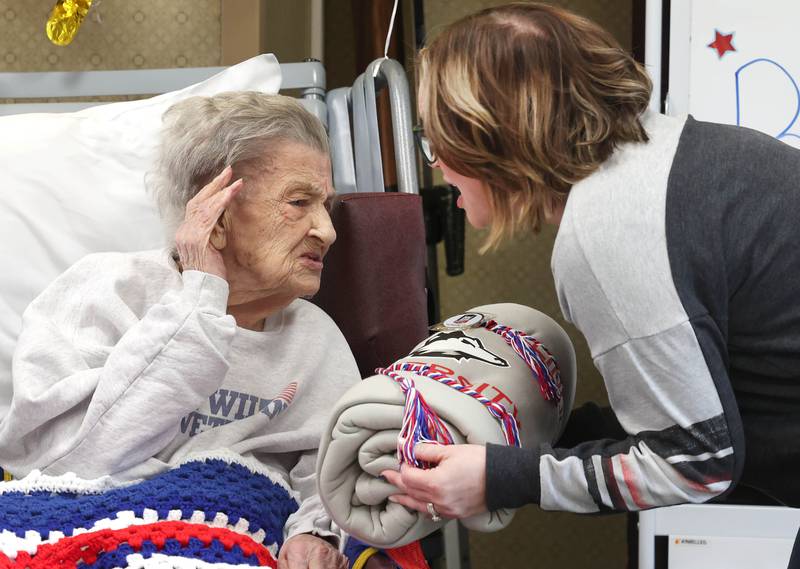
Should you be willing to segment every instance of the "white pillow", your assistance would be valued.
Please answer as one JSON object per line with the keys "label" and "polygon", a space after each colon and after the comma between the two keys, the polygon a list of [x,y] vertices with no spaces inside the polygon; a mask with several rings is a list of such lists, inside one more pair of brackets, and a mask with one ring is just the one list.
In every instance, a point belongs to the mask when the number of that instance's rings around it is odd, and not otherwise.
{"label": "white pillow", "polygon": [[229,68],[199,84],[144,100],[109,104],[65,114],[29,114],[0,117],[0,153],[3,165],[0,169],[0,420],[6,414],[11,398],[11,361],[24,309],[53,279],[86,254],[103,251],[132,251],[156,248],[165,245],[164,236],[154,203],[144,186],[144,176],[152,167],[159,137],[162,113],[175,102],[193,95],[206,95],[235,90],[254,90],[277,94],[281,83],[280,66],[273,55],[261,55]]}

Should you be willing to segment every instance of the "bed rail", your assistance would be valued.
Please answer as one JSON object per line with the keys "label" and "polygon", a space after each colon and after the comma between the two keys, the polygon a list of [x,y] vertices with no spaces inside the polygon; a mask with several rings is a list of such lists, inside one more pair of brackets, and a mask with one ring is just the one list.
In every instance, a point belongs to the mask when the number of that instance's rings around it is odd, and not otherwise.
{"label": "bed rail", "polygon": [[[334,165],[334,183],[339,193],[357,192],[379,192],[385,190],[376,104],[376,97],[383,87],[388,88],[392,121],[392,130],[398,179],[399,192],[418,194],[419,190],[412,127],[411,108],[408,84],[403,67],[395,60],[382,58],[372,62],[356,80],[351,88],[334,89],[328,93],[327,100],[332,130],[336,132],[338,136],[331,136],[331,152]],[[347,123],[348,128],[332,128]],[[352,119],[352,131],[348,126]]]}

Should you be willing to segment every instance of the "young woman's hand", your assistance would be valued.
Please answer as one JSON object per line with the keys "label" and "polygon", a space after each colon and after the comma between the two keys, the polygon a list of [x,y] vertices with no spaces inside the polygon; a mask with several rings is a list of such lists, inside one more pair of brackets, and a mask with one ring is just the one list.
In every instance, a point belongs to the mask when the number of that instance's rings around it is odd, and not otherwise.
{"label": "young woman's hand", "polygon": [[221,253],[212,243],[211,236],[220,217],[242,187],[241,178],[228,185],[233,170],[228,166],[187,203],[184,220],[177,230],[175,239],[182,270],[198,270],[226,279],[226,271]]}
{"label": "young woman's hand", "polygon": [[387,481],[397,487],[402,493],[390,497],[390,500],[426,514],[430,515],[428,504],[432,504],[435,512],[440,516],[447,518],[464,518],[486,511],[485,484],[486,450],[484,446],[467,444],[459,445],[442,445],[420,444],[415,447],[415,457],[437,465],[425,471],[403,463],[400,471],[388,470],[381,473]]}

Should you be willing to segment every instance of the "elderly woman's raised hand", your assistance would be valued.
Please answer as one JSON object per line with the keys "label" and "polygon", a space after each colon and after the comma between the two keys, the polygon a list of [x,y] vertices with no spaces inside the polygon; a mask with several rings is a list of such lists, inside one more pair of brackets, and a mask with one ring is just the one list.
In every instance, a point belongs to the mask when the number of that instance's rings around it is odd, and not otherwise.
{"label": "elderly woman's raised hand", "polygon": [[178,228],[175,239],[182,270],[198,270],[226,279],[226,270],[220,250],[212,243],[212,235],[220,217],[243,186],[241,178],[229,184],[232,174],[232,168],[228,166],[187,203],[184,221]]}
{"label": "elderly woman's raised hand", "polygon": [[347,569],[347,558],[338,551],[333,545],[321,538],[310,534],[299,534],[287,539],[280,550],[278,560],[278,569]]}

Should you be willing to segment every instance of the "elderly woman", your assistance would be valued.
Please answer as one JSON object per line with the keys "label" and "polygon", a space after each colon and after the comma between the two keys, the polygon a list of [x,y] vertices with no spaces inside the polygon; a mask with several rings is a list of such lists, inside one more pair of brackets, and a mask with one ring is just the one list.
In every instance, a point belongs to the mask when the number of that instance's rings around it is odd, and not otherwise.
{"label": "elderly woman", "polygon": [[338,328],[319,308],[301,298],[318,291],[324,257],[336,237],[328,212],[333,194],[326,132],[320,123],[291,98],[243,92],[186,99],[167,110],[156,183],[157,195],[168,225],[174,230],[175,248],[131,254],[105,253],[85,257],[56,280],[27,309],[13,367],[14,397],[11,410],[0,428],[0,454],[4,466],[19,478],[35,468],[54,475],[73,472],[83,479],[109,475],[120,481],[149,478],[166,470],[193,452],[222,450],[255,459],[299,495],[299,509],[286,519],[278,566],[291,568],[340,567],[346,562],[334,546],[336,533],[315,492],[314,465],[328,404],[360,378],[352,355]]}

